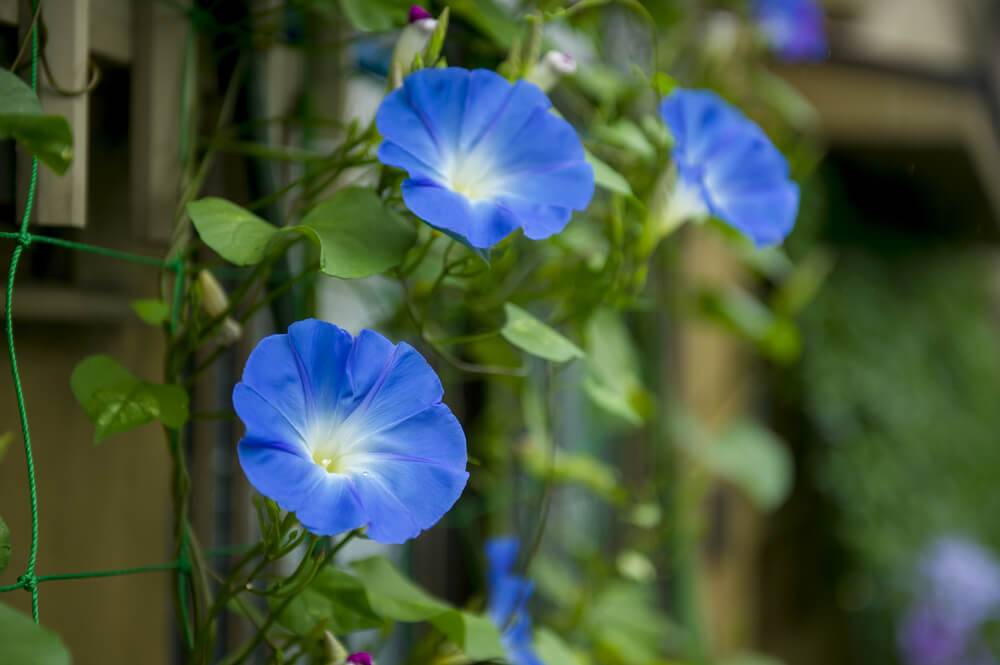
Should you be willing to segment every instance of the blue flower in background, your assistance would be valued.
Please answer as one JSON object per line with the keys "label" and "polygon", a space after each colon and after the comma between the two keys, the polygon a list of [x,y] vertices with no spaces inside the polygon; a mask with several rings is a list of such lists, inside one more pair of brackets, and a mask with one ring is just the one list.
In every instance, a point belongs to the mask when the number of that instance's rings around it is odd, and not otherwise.
{"label": "blue flower in background", "polygon": [[828,49],[823,8],[814,0],[754,0],[752,12],[755,21],[776,53],[786,61],[817,60],[826,57]]}
{"label": "blue flower in background", "polygon": [[513,84],[492,71],[454,68],[418,70],[406,78],[402,87],[386,96],[376,114],[376,125],[384,139],[377,156],[385,164],[406,170],[410,177],[401,184],[404,202],[411,211],[430,225],[464,238],[473,248],[491,247],[519,227],[531,239],[544,239],[564,229],[573,212],[587,207],[594,192],[594,176],[576,132],[569,123],[549,112],[552,103],[538,87],[523,80]]}
{"label": "blue flower in background", "polygon": [[911,665],[986,665],[995,662],[982,634],[983,623],[996,617],[1000,608],[1000,565],[990,553],[974,543],[958,538],[943,538],[934,542],[919,562],[914,581],[914,598],[900,625],[898,637],[904,660]]}
{"label": "blue flower in background", "polygon": [[750,237],[758,247],[779,244],[792,229],[798,212],[799,188],[789,177],[788,162],[758,126],[712,91],[677,89],[660,103],[660,113],[672,132],[675,142],[672,154],[678,173],[673,199],[682,203],[683,214],[695,218],[713,215]]}
{"label": "blue flower in background", "polygon": [[544,665],[533,648],[533,637],[530,617],[525,606],[533,591],[533,582],[513,573],[519,548],[518,540],[511,536],[488,540],[485,547],[488,564],[487,584],[489,593],[487,611],[492,622],[501,629],[501,642],[511,665]]}
{"label": "blue flower in background", "polygon": [[367,536],[382,543],[401,543],[435,524],[456,502],[467,483],[465,434],[456,418],[441,400],[444,391],[436,374],[418,352],[404,342],[395,345],[374,331],[364,330],[356,337],[329,323],[310,319],[294,323],[287,333],[263,338],[248,358],[242,378],[233,391],[233,404],[247,431],[238,448],[239,460],[252,486],[286,510],[294,513],[305,528],[318,535],[331,535],[367,525]]}

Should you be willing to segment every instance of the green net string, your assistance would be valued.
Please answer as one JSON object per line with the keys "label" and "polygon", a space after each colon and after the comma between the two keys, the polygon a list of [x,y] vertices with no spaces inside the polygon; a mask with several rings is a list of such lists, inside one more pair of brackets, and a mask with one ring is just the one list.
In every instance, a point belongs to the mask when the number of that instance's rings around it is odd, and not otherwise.
{"label": "green net string", "polygon": [[[27,410],[16,356],[13,317],[14,286],[18,264],[23,252],[36,242],[90,253],[172,272],[174,277],[169,328],[172,335],[178,326],[182,299],[185,267],[182,257],[178,256],[168,260],[30,233],[28,229],[35,197],[38,173],[38,158],[33,158],[28,190],[24,212],[17,232],[0,232],[0,239],[15,240],[6,285],[6,297],[4,312],[10,368],[23,437],[30,499],[31,535],[29,554],[25,571],[14,584],[0,587],[0,593],[24,589],[31,593],[32,617],[39,623],[39,583],[52,581],[95,578],[172,571],[177,573],[183,636],[189,648],[193,646],[192,630],[187,603],[187,594],[191,576],[189,523],[182,530],[177,559],[168,563],[102,571],[37,575],[36,568],[39,538],[39,520],[36,475]],[[38,27],[36,22],[31,27],[31,89],[37,92],[39,54],[38,49]],[[223,557],[249,550],[249,546],[236,546],[206,552],[205,557]],[[169,443],[174,446],[180,445],[179,431],[172,430]],[[37,11],[39,0],[31,0],[32,12]]]}

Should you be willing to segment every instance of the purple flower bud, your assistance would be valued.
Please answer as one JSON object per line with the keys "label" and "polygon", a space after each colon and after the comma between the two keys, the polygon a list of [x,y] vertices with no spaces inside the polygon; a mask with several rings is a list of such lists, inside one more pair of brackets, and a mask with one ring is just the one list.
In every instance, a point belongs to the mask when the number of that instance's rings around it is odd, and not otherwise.
{"label": "purple flower bud", "polygon": [[432,15],[422,7],[418,5],[414,5],[410,7],[408,22],[410,23],[414,23],[420,20],[432,18]]}
{"label": "purple flower bud", "polygon": [[[357,652],[348,656],[347,663],[358,665],[372,665],[373,662],[370,654],[366,652]],[[415,9],[419,9],[417,6]]]}

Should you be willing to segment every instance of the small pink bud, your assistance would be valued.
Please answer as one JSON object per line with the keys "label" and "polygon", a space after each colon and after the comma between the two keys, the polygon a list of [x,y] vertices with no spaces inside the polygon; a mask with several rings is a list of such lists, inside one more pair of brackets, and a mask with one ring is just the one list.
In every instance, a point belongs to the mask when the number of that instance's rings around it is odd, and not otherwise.
{"label": "small pink bud", "polygon": [[425,19],[432,18],[431,14],[421,6],[415,5],[409,9],[409,23],[413,23]]}
{"label": "small pink bud", "polygon": [[[369,653],[363,652],[358,652],[348,656],[347,663],[358,665],[372,665],[373,661]],[[412,9],[411,14],[412,16]]]}

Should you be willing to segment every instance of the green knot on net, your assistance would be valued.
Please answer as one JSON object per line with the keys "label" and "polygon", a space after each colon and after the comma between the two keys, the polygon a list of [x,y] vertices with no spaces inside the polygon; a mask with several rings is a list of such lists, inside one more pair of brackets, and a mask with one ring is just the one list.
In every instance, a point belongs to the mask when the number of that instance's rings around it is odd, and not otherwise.
{"label": "green knot on net", "polygon": [[32,592],[37,588],[38,580],[37,576],[33,573],[27,573],[18,577],[16,581],[21,587],[27,591]]}
{"label": "green knot on net", "polygon": [[16,234],[16,240],[18,245],[25,249],[29,247],[33,239],[33,235],[24,230]]}

